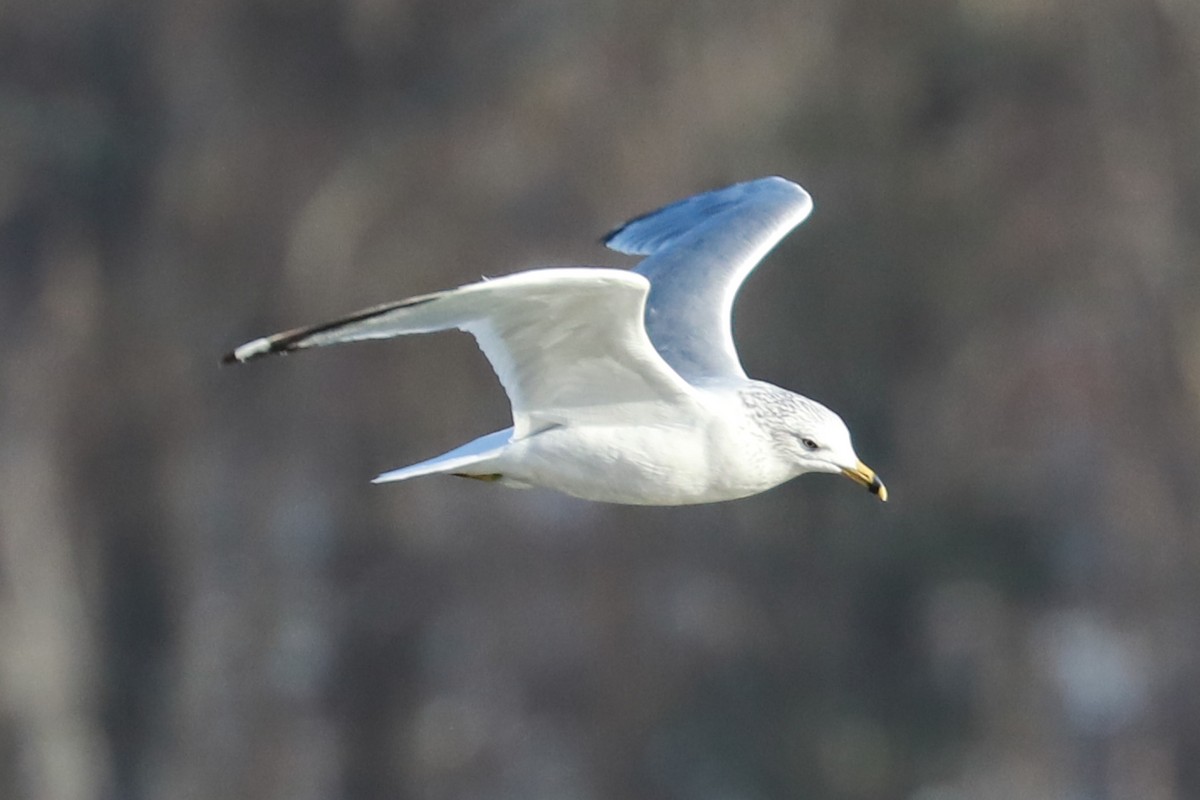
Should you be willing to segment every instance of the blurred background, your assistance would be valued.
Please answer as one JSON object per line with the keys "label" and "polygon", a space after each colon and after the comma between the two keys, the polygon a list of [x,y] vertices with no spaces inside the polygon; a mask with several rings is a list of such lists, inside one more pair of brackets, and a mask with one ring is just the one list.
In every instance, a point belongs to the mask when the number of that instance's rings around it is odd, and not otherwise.
{"label": "blurred background", "polygon": [[[658,0],[176,0],[5,0],[0,6],[0,797],[57,800],[168,798],[819,800],[1163,800],[1200,797],[1200,8],[1193,0],[760,0],[731,3]],[[624,508],[440,477],[378,488],[368,479],[508,424],[506,398],[468,336],[448,334],[339,348],[237,368],[218,368],[222,352],[253,337],[378,303],[542,264],[634,264],[596,241],[621,220],[694,192],[770,173],[800,181],[816,198],[816,213],[773,253],[742,293],[735,325],[747,371],[838,408],[892,493],[886,506],[844,479],[812,475],[748,500],[694,508]]]}

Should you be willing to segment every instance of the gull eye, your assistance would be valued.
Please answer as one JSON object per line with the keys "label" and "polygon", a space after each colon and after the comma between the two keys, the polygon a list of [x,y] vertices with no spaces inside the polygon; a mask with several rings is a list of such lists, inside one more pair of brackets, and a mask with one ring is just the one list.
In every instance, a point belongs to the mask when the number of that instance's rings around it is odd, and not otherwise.
{"label": "gull eye", "polygon": [[816,441],[811,438],[805,437],[800,440],[803,446],[810,451],[814,451],[820,448]]}

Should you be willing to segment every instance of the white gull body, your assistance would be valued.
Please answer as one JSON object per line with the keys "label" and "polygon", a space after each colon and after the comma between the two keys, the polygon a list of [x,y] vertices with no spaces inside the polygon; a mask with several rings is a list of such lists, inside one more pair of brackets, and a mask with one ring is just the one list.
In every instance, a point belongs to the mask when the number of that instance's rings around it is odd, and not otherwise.
{"label": "white gull body", "polygon": [[224,357],[229,363],[329,344],[455,329],[471,332],[491,363],[512,404],[513,427],[478,438],[441,456],[380,475],[375,482],[397,481],[425,475],[448,474],[494,481],[516,487],[545,487],[588,500],[639,505],[681,505],[729,500],[757,494],[805,472],[842,472],[884,500],[888,493],[875,474],[857,458],[846,425],[834,412],[806,397],[745,376],[732,338],[731,309],[742,282],[772,247],[811,213],[812,201],[802,187],[773,176],[697,195],[632,220],[604,237],[609,248],[646,257],[635,270],[580,267],[535,269],[368,309],[328,322],[249,341]]}

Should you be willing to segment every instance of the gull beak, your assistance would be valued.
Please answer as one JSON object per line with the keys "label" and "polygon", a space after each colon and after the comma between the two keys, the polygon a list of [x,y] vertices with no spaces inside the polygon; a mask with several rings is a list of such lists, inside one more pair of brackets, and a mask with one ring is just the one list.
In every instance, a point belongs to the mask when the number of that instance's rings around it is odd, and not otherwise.
{"label": "gull beak", "polygon": [[842,468],[842,473],[857,483],[867,488],[869,492],[878,496],[881,501],[886,501],[888,496],[887,490],[874,471],[859,461],[853,468]]}

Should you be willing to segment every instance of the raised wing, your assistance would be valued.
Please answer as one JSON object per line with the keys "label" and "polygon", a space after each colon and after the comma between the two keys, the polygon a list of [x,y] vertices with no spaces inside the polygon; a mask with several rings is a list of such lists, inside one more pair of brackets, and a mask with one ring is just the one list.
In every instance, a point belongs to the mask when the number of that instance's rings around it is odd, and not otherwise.
{"label": "raised wing", "polygon": [[603,237],[604,244],[617,251],[649,256],[634,270],[652,282],[645,317],[645,328],[657,351],[687,381],[745,377],[732,336],[732,308],[738,289],[760,260],[792,229],[808,216],[813,206],[809,194],[799,186],[780,177],[767,177],[690,197],[634,219]]}
{"label": "raised wing", "polygon": [[667,365],[646,336],[642,321],[649,284],[645,277],[623,270],[596,268],[557,268],[528,271],[364,310],[331,322],[281,333],[247,343],[224,357],[226,362],[243,362],[265,355],[339,343],[453,329],[465,330],[474,335],[508,394],[512,407],[516,439],[550,426],[587,420],[592,409],[600,409],[596,416],[611,420],[613,404],[656,403],[666,411],[694,402],[693,388]]}

